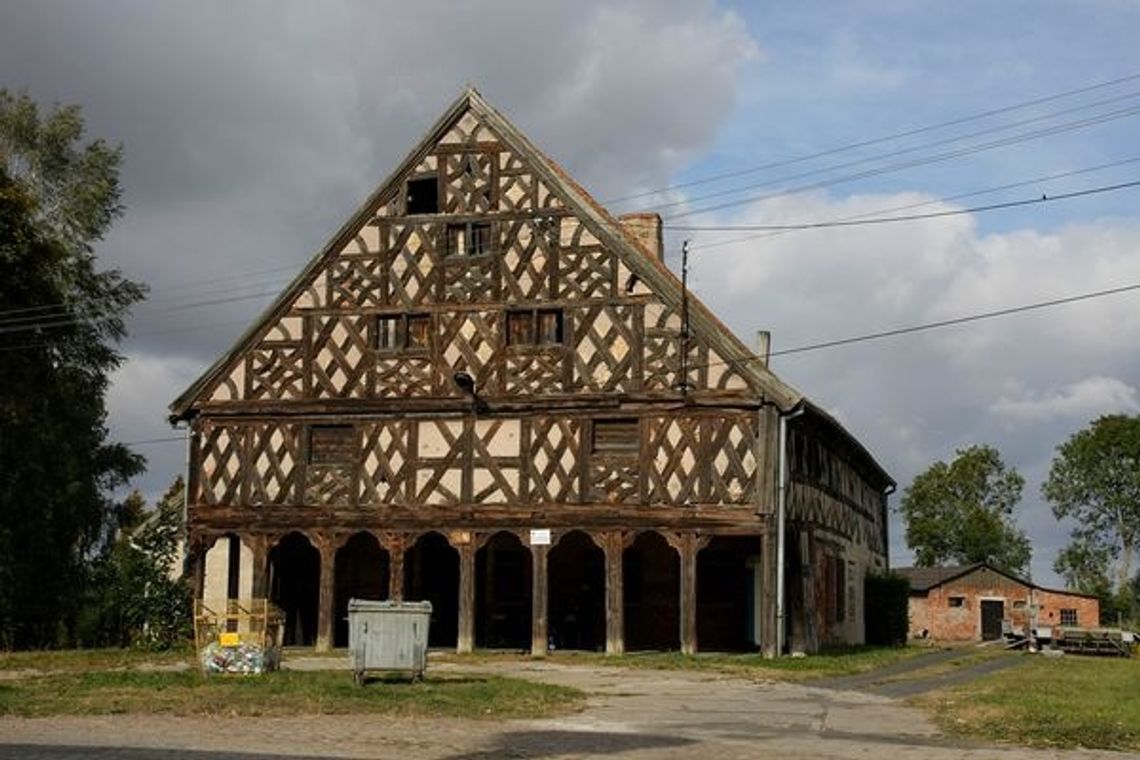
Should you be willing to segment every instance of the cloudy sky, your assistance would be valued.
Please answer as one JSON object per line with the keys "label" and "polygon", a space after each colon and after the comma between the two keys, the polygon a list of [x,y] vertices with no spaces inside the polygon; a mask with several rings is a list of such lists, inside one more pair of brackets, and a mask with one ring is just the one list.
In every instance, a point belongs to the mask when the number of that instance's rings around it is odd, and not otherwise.
{"label": "cloudy sky", "polygon": [[[659,0],[636,2],[323,2],[319,3],[6,0],[0,6],[0,87],[25,88],[39,101],[82,104],[91,135],[123,143],[126,214],[99,250],[103,261],[152,286],[150,302],[138,308],[110,402],[114,435],[131,442],[170,437],[165,406],[221,352],[388,172],[465,84],[473,84],[615,212],[656,207],[666,218],[670,265],[677,266],[681,240],[691,239],[693,287],[748,343],[757,329],[771,329],[776,350],[1140,283],[1140,189],[1124,189],[1018,208],[899,223],[778,233],[680,228],[796,224],[857,217],[939,212],[1064,194],[1140,180],[1139,4],[1136,0],[748,3]],[[926,465],[972,443],[993,443],[1028,479],[1020,521],[1034,541],[1034,577],[1055,583],[1050,566],[1066,535],[1037,495],[1056,445],[1101,413],[1140,411],[1140,293],[1133,292],[936,331],[774,358],[772,368],[848,424],[904,487]],[[137,486],[155,495],[183,468],[181,443],[142,443],[151,468]],[[897,523],[892,538],[892,562],[909,560]]]}

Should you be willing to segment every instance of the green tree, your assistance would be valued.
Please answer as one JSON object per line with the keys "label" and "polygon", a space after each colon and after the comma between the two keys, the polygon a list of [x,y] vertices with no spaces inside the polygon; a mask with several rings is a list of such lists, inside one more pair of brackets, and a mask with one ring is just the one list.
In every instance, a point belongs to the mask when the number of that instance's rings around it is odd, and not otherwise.
{"label": "green tree", "polygon": [[954,460],[949,463],[939,461],[917,476],[904,493],[901,504],[908,546],[914,551],[918,566],[941,566],[952,562],[965,564],[984,561],[1012,572],[1026,572],[1031,554],[1029,540],[1014,523],[1014,510],[1021,497],[1025,481],[1016,470],[1005,465],[996,449],[983,445],[959,449]]}
{"label": "green tree", "polygon": [[109,374],[123,360],[115,345],[125,336],[124,319],[131,305],[142,299],[144,289],[113,270],[100,272],[92,249],[120,213],[118,173],[120,150],[98,141],[82,144],[83,124],[78,108],[61,108],[43,115],[28,96],[0,93],[0,325],[0,647],[50,646],[71,641],[77,610],[89,577],[89,564],[111,540],[117,517],[112,494],[143,468],[143,459],[122,445],[107,441],[105,398]]}
{"label": "green tree", "polygon": [[153,510],[146,510],[142,496],[136,492],[125,501],[127,508],[120,511],[120,527],[116,540],[94,564],[93,575],[96,582],[90,588],[79,626],[79,637],[83,642],[105,646],[138,646],[155,649],[172,648],[183,644],[190,638],[191,596],[189,587],[182,577],[181,558],[181,542],[183,531],[183,481],[179,476]]}
{"label": "green tree", "polygon": [[1100,576],[1111,579],[1116,592],[1126,591],[1132,578],[1135,555],[1140,537],[1140,416],[1110,415],[1101,417],[1059,446],[1048,476],[1042,487],[1042,494],[1051,504],[1054,515],[1059,519],[1070,518],[1075,521],[1069,546],[1060,554],[1054,566],[1076,589]]}

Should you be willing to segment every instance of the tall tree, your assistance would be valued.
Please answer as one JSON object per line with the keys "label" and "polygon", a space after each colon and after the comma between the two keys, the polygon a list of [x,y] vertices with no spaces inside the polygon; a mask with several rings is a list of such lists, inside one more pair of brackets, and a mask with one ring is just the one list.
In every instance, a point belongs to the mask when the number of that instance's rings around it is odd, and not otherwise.
{"label": "tall tree", "polygon": [[1042,487],[1042,495],[1051,503],[1055,518],[1073,518],[1077,526],[1072,530],[1070,546],[1058,557],[1055,568],[1078,587],[1083,579],[1109,573],[1111,564],[1115,562],[1114,585],[1118,592],[1127,589],[1132,578],[1134,560],[1140,538],[1140,416],[1110,415],[1099,418],[1058,447],[1049,475]]}
{"label": "tall tree", "polygon": [[914,552],[918,566],[940,566],[949,563],[971,563],[985,561],[1012,572],[1026,572],[1032,552],[1028,538],[1014,523],[1014,510],[1021,497],[1025,481],[1016,470],[1005,465],[996,449],[982,445],[957,450],[955,459],[949,463],[938,461],[916,477],[904,493],[900,508],[906,524],[906,542]]}
{"label": "tall tree", "polygon": [[112,492],[143,468],[142,458],[107,438],[105,399],[109,375],[123,360],[115,345],[125,336],[124,319],[131,305],[143,298],[143,288],[113,270],[100,271],[92,248],[121,213],[118,169],[121,151],[100,141],[83,143],[83,121],[77,107],[60,108],[44,115],[27,95],[15,96],[0,89],[0,382],[0,647],[46,646],[70,641],[91,558],[110,540],[116,518]]}

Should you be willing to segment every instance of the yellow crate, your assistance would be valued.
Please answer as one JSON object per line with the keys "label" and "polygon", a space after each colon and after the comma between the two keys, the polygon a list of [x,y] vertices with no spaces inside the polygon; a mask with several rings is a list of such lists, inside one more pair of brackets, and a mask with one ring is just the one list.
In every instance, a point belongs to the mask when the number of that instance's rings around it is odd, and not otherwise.
{"label": "yellow crate", "polygon": [[220,603],[196,601],[194,620],[196,647],[203,672],[210,674],[219,673],[256,674],[276,669],[279,663],[283,634],[283,612],[265,599],[236,600],[230,599]]}

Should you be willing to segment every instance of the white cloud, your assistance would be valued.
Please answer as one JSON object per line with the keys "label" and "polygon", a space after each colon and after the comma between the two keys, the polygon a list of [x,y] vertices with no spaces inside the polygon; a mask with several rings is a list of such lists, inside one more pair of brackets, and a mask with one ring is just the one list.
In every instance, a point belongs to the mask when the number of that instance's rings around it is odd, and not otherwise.
{"label": "white cloud", "polygon": [[1105,413],[1120,412],[1132,414],[1140,411],[1140,396],[1136,388],[1116,378],[1104,377],[1090,377],[1067,386],[1051,393],[1043,394],[1026,391],[1019,397],[1004,396],[989,407],[994,413],[1018,421],[1039,421],[1067,417],[1086,420]]}

